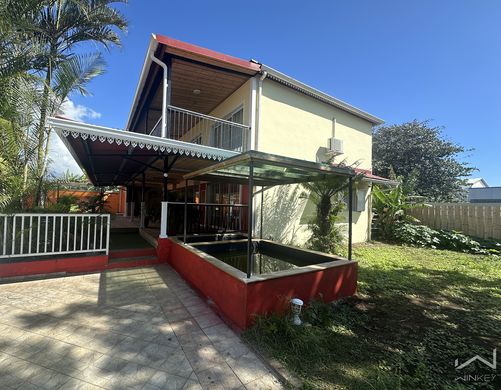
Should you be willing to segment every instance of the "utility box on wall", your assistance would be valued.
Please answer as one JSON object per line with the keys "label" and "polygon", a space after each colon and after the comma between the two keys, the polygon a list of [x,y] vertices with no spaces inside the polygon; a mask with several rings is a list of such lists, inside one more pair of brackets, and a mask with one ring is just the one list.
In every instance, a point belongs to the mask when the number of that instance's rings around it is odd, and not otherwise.
{"label": "utility box on wall", "polygon": [[360,212],[361,212],[365,211],[366,207],[366,203],[367,191],[366,189],[357,189],[353,194],[354,197],[353,202],[353,211]]}

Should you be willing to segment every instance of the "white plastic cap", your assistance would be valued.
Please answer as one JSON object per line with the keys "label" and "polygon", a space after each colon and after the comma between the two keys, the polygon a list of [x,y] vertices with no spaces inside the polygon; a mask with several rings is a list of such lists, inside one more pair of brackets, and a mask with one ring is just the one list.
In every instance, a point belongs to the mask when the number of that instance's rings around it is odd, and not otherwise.
{"label": "white plastic cap", "polygon": [[294,305],[303,306],[303,304],[304,304],[302,300],[298,298],[293,298],[291,301],[292,304]]}

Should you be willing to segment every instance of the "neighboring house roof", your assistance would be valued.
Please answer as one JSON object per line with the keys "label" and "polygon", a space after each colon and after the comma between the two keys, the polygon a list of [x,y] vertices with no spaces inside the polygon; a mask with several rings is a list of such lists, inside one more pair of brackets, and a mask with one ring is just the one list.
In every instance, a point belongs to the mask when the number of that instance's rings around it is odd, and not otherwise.
{"label": "neighboring house roof", "polygon": [[486,181],[482,178],[472,178],[467,180],[467,186],[470,188],[482,188],[489,187],[489,186]]}
{"label": "neighboring house roof", "polygon": [[320,91],[270,67],[252,60],[248,61],[221,53],[195,45],[177,40],[169,37],[153,33],[146,55],[138,84],[136,89],[128,119],[126,129],[129,129],[134,112],[137,105],[152,62],[150,55],[155,52],[159,45],[163,45],[166,52],[210,64],[233,70],[253,76],[258,73],[267,73],[267,77],[273,80],[307,95],[366,120],[376,126],[385,122],[383,120],[345,102]]}
{"label": "neighboring house roof", "polygon": [[477,188],[469,188],[468,193],[468,201],[471,203],[501,203],[501,187],[479,187]]}

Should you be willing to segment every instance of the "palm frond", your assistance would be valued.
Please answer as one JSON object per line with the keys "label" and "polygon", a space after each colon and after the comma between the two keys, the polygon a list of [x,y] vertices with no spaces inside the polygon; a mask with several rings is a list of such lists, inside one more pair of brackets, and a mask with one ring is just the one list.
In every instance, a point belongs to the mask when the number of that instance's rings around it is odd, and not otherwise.
{"label": "palm frond", "polygon": [[62,103],[72,92],[76,91],[84,96],[89,94],[89,93],[85,86],[95,77],[104,73],[105,63],[101,53],[92,53],[94,54],[87,55],[73,56],[59,66],[54,74],[54,85],[53,90],[58,99]]}

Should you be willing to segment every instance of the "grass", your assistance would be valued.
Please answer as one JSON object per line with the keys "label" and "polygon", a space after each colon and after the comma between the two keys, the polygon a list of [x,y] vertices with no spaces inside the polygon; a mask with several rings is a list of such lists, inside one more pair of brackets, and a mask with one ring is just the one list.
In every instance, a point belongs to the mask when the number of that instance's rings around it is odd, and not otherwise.
{"label": "grass", "polygon": [[478,354],[491,360],[493,347],[501,348],[501,259],[455,252],[372,243],[355,247],[354,256],[359,262],[359,295],[334,306],[314,303],[303,315],[313,325],[304,327],[293,327],[287,318],[273,317],[258,319],[256,325],[244,334],[246,338],[264,353],[277,359],[302,379],[306,388],[363,389],[430,389],[501,388],[501,368],[498,363],[497,376],[493,381],[486,383],[458,380],[457,377],[467,374],[496,374],[496,372],[477,362],[460,371],[455,371],[454,362],[456,358],[461,363]]}

